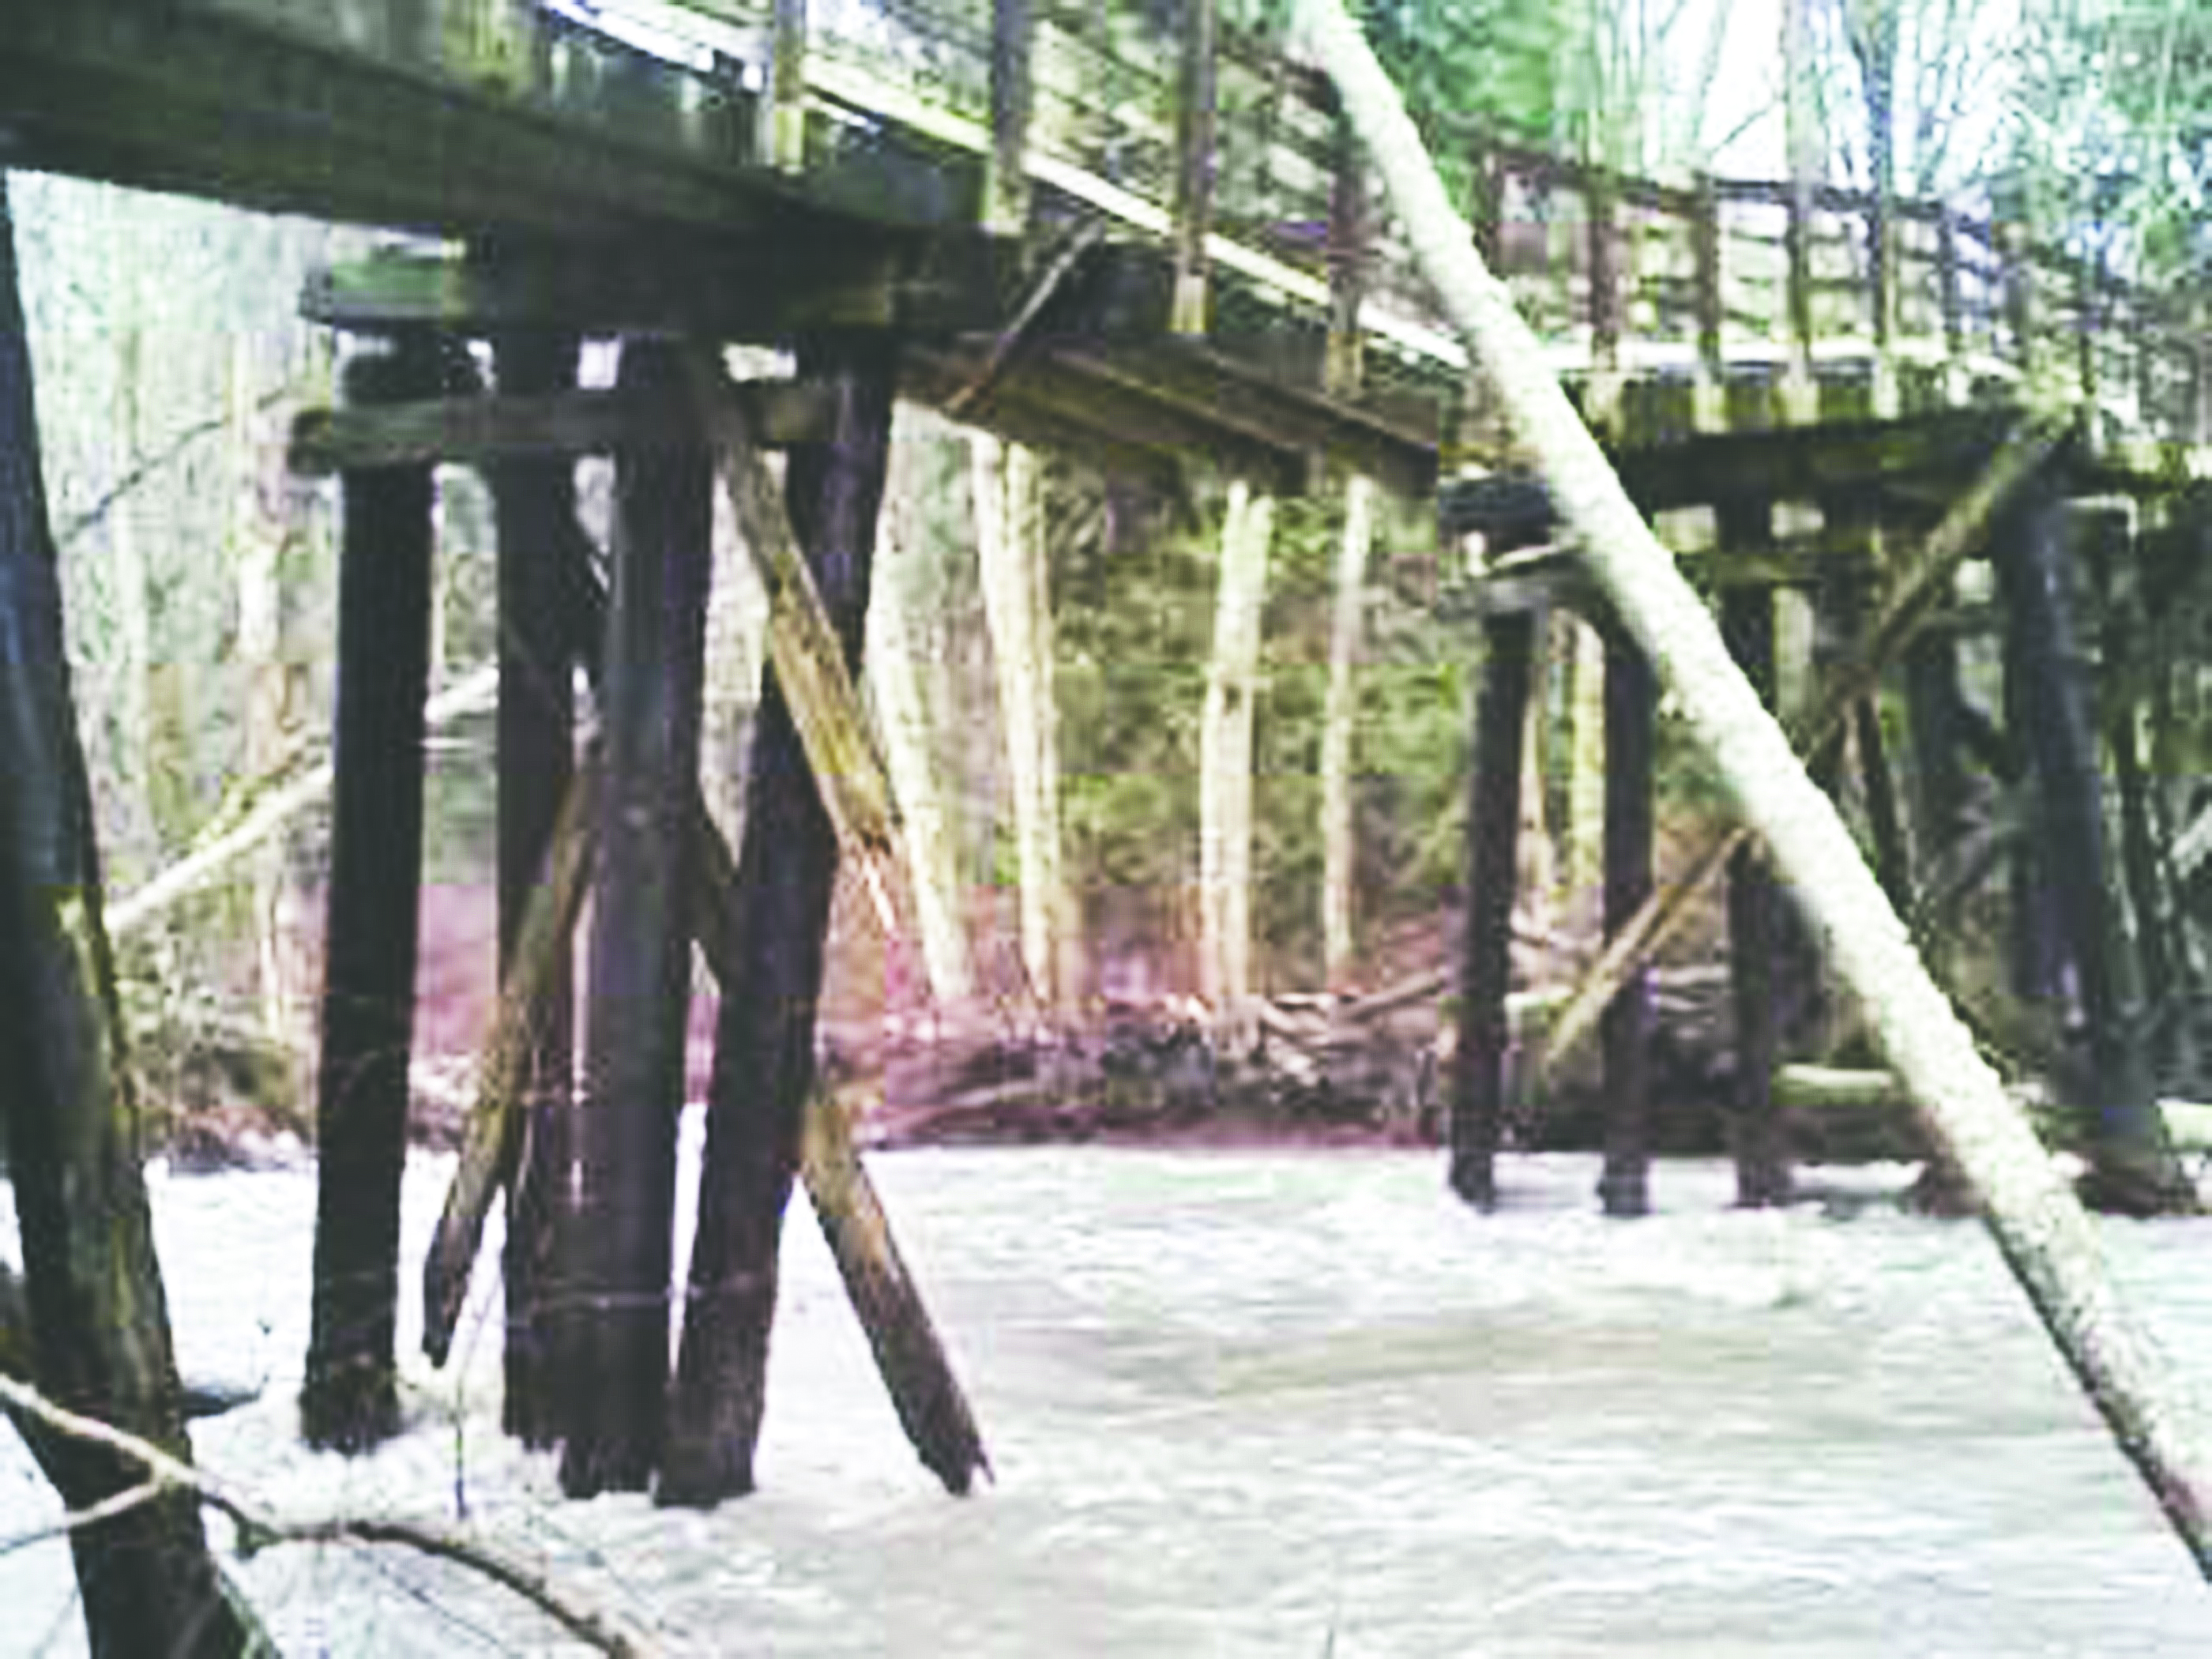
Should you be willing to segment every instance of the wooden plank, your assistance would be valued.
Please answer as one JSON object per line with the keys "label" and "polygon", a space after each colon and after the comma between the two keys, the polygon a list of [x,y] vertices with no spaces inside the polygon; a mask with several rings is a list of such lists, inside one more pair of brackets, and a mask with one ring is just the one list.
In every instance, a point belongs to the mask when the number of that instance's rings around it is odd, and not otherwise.
{"label": "wooden plank", "polygon": [[1621,435],[1621,352],[1628,315],[1622,292],[1622,271],[1620,264],[1620,235],[1616,195],[1600,180],[1584,195],[1591,363],[1583,382],[1582,403],[1584,419],[1594,431],[1617,439]]}
{"label": "wooden plank", "polygon": [[1164,341],[1155,345],[1097,348],[1072,343],[1056,347],[1048,355],[1051,371],[1080,377],[1085,387],[1111,388],[1168,415],[1197,422],[1202,445],[1235,444],[1273,456],[1272,472],[1303,466],[1308,456],[1326,454],[1343,465],[1371,474],[1399,494],[1425,495],[1435,483],[1436,428],[1418,433],[1355,404],[1330,400],[1316,391],[1290,386],[1220,351]]}
{"label": "wooden plank", "polygon": [[1176,100],[1176,167],[1172,239],[1175,256],[1175,279],[1170,327],[1172,333],[1203,335],[1208,327],[1207,264],[1213,217],[1217,161],[1216,52],[1218,25],[1218,0],[1181,0],[1181,52]]}
{"label": "wooden plank", "polygon": [[805,167],[807,158],[806,125],[808,33],[807,0],[773,0],[772,52],[768,88],[760,107],[761,125],[757,140],[760,157],[781,173],[797,173]]}
{"label": "wooden plank", "polygon": [[1359,322],[1372,260],[1370,215],[1365,191],[1363,159],[1347,126],[1339,119],[1332,126],[1328,261],[1330,272],[1329,327],[1324,364],[1324,388],[1334,397],[1355,395],[1364,378],[1364,337]]}
{"label": "wooden plank", "polygon": [[991,151],[984,189],[984,223],[990,230],[1017,236],[1027,228],[1030,206],[1030,179],[1026,162],[1034,96],[1031,58],[1036,21],[1032,0],[994,0],[991,57]]}
{"label": "wooden plank", "polygon": [[[424,1321],[422,1348],[434,1366],[447,1362],[492,1197],[504,1185],[512,1192],[521,1151],[542,1119],[526,1094],[538,1069],[546,999],[568,978],[568,961],[596,848],[599,769],[595,757],[569,780],[546,842],[545,856],[511,937],[503,939],[501,991],[478,1064],[475,1101],[465,1121],[457,1167],[423,1267]],[[510,1431],[534,1445],[556,1440],[559,1419],[550,1392],[560,1381],[535,1364],[523,1366],[533,1397]],[[556,1107],[565,1106],[568,1091],[564,1079]],[[546,1398],[535,1398],[541,1385],[549,1386]]]}
{"label": "wooden plank", "polygon": [[1715,180],[1710,173],[1699,173],[1695,191],[1692,222],[1695,326],[1697,333],[1697,369],[1692,391],[1692,426],[1699,432],[1716,432],[1726,428],[1723,346],[1725,311],[1719,203]]}
{"label": "wooden plank", "polygon": [[[477,465],[518,458],[611,453],[619,447],[672,447],[696,436],[696,416],[663,400],[641,399],[616,389],[441,399],[438,401],[302,410],[294,422],[287,461],[295,473],[314,477],[350,469],[446,462]],[[745,383],[736,388],[762,444],[778,447],[819,439],[830,409],[825,388],[781,379]]]}
{"label": "wooden plank", "polygon": [[[693,72],[568,27],[562,39],[571,71],[556,75],[550,52],[524,50],[490,74],[477,58],[438,50],[406,54],[354,30],[414,15],[438,35],[465,0],[301,6],[289,0],[186,0],[151,7],[130,0],[21,0],[10,8],[9,52],[0,55],[0,93],[21,163],[271,210],[468,234],[489,227],[534,227],[564,236],[662,222],[723,230],[806,222],[829,226],[840,217],[744,158],[727,118],[732,100]],[[600,104],[595,88],[615,80],[633,90],[617,105]],[[532,12],[532,30],[558,28],[550,13]],[[607,73],[573,73],[605,62]]]}
{"label": "wooden plank", "polygon": [[[1030,375],[998,382],[974,403],[975,420],[1006,440],[1085,455],[1108,477],[1132,477],[1144,480],[1159,494],[1171,498],[1183,492],[1183,466],[1196,451],[1165,441],[1158,429],[1133,433],[1097,424],[1088,402],[1062,387],[1057,396],[1042,391],[1042,377]],[[901,397],[940,410],[973,382],[975,360],[941,354],[919,343],[909,346],[901,357]]]}
{"label": "wooden plank", "polygon": [[894,328],[934,334],[988,328],[997,321],[1006,253],[974,227],[860,234],[851,223],[787,225],[763,235],[738,229],[732,236],[608,235],[526,236],[509,225],[496,240],[473,242],[464,256],[392,249],[314,269],[303,286],[298,309],[307,319],[354,331],[379,332],[405,325],[436,325],[459,334],[483,334],[516,329],[562,329],[580,333],[663,332],[733,341],[777,342],[811,330]]}

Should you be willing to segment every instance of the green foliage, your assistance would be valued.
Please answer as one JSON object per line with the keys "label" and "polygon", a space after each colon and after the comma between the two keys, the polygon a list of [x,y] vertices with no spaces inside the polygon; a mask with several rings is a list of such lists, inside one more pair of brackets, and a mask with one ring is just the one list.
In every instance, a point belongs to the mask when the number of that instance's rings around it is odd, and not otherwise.
{"label": "green foliage", "polygon": [[1187,878],[1196,833],[1196,736],[1211,628],[1212,549],[1201,538],[1177,533],[1133,538],[1127,548],[1109,546],[1096,483],[1057,466],[1048,473],[1047,523],[1053,558],[1063,828],[1073,885],[1083,892],[1114,888],[1169,888]]}
{"label": "green foliage", "polygon": [[2054,95],[2022,100],[2024,150],[2061,181],[2063,204],[2090,227],[2108,231],[2123,226],[2132,232],[2147,270],[2202,279],[2212,265],[2212,247],[2203,230],[2208,191],[2212,191],[2212,13],[2191,0],[2118,0],[2106,6],[2060,5],[2038,9],[2028,36],[2031,86]]}
{"label": "green foliage", "polygon": [[[1053,473],[1051,508],[1064,824],[1072,884],[1083,894],[1147,892],[1156,915],[1195,877],[1198,729],[1212,637],[1219,503],[1207,501],[1200,526],[1168,528],[1109,550],[1095,507],[1098,489],[1064,468]],[[1464,635],[1438,619],[1425,586],[1434,528],[1419,508],[1382,528],[1368,588],[1368,624],[1354,750],[1356,835],[1355,908],[1363,933],[1437,911],[1456,881],[1463,807],[1467,681]],[[1263,629],[1261,684],[1255,714],[1255,958],[1264,983],[1309,987],[1319,978],[1322,848],[1318,763],[1327,685],[1333,563],[1341,528],[1342,495],[1334,489],[1279,502]]]}

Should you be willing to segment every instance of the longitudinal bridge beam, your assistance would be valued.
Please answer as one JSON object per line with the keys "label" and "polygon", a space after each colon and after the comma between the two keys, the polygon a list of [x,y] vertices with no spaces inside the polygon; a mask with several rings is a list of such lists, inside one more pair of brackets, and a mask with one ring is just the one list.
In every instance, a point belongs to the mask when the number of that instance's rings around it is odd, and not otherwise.
{"label": "longitudinal bridge beam", "polygon": [[556,18],[522,0],[10,0],[0,82],[15,162],[327,218],[455,231],[501,223],[566,232],[658,222],[705,229],[765,225],[807,209],[753,160],[729,94],[685,93],[686,70],[577,32],[560,33]]}

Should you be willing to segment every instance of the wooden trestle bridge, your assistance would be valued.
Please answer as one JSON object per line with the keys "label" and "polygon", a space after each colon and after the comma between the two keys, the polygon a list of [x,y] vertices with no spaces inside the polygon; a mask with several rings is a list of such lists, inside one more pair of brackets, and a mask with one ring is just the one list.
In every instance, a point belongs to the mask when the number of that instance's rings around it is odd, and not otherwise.
{"label": "wooden trestle bridge", "polygon": [[[1315,70],[1212,0],[1097,6],[1028,0],[10,0],[0,40],[0,161],[418,234],[394,252],[324,272],[303,299],[308,316],[382,345],[352,358],[341,407],[301,422],[294,465],[344,479],[336,792],[320,1089],[323,1190],[307,1432],[357,1447],[387,1431],[420,823],[433,465],[483,465],[498,498],[502,652],[499,754],[502,962],[527,963],[532,896],[573,903],[574,865],[540,879],[574,770],[571,664],[600,683],[597,895],[580,1098],[572,1103],[566,990],[550,976],[507,1062],[536,1085],[509,1232],[510,1426],[566,1443],[568,1490],[643,1486],[706,1501],[749,1486],[781,1212],[799,1161],[834,855],[882,852],[865,744],[841,751],[895,398],[1154,477],[1202,462],[1272,493],[1314,489],[1349,469],[1438,501],[1441,536],[1484,532],[1489,556],[1454,1184],[1487,1201],[1498,1132],[1519,744],[1543,607],[1583,606],[1608,637],[1606,918],[1623,930],[1651,893],[1652,678],[1551,542],[1549,505],[1487,422],[1481,385],[1424,290]],[[1820,741],[1854,721],[1886,877],[1901,902],[1915,888],[1868,692],[1889,662],[1907,676],[1922,852],[1960,832],[1966,718],[1948,609],[1958,560],[1997,545],[2015,728],[2033,751],[2057,927],[2112,1135],[2132,1144],[2155,1108],[2107,899],[2101,766],[2067,598],[2076,544],[2178,590],[2197,562],[2212,381],[2200,316],[2100,270],[2080,242],[1991,202],[1916,203],[1803,184],[1633,178],[1448,133],[1479,247],[1510,286],[1642,508],[1709,524],[1691,562],[1753,679],[1772,685],[1775,590],[1814,592],[1841,665]],[[776,594],[775,678],[761,714],[742,848],[701,830],[693,793],[710,492],[718,462]],[[674,1387],[666,1379],[671,1200],[688,945],[697,933],[724,981],[701,1230]],[[1788,1180],[1772,1102],[1776,904],[1756,861],[1738,856],[1732,897],[1745,1199],[1772,1201]],[[1621,1212],[1644,1206],[1645,1001],[1631,971],[1604,1019],[1612,1115],[1604,1195]],[[573,454],[616,455],[618,519],[603,587],[575,516]],[[736,386],[690,343],[789,346],[793,377]],[[614,391],[578,389],[579,340],[627,341]],[[757,467],[761,445],[790,453],[781,505]],[[489,341],[496,389],[484,388],[467,341]]]}

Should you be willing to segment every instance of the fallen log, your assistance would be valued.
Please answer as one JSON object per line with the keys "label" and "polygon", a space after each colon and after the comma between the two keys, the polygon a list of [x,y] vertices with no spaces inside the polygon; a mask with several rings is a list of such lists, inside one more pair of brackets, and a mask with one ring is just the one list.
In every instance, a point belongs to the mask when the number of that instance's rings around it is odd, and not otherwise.
{"label": "fallen log", "polygon": [[1857,1070],[1807,1064],[1790,1064],[1776,1068],[1772,1082],[1773,1098],[1778,1106],[1791,1110],[1817,1112],[1838,1109],[1882,1110],[1911,1108],[1911,1096],[1891,1072],[1878,1070]]}
{"label": "fallen log", "polygon": [[[1911,1108],[1911,1093],[1893,1073],[1887,1070],[1841,1068],[1793,1063],[1777,1068],[1773,1079],[1774,1099],[1788,1109],[1811,1113],[1904,1111]],[[2157,1103],[2168,1138],[2178,1152],[2212,1153],[2212,1104],[2161,1097]]]}
{"label": "fallen log", "polygon": [[1865,1006],[1887,1060],[1911,1089],[1936,1150],[1967,1176],[2004,1260],[2087,1395],[2203,1574],[2212,1579],[2212,1473],[2201,1408],[2123,1304],[2089,1219],[1932,980],[1827,796],[1811,781],[1781,729],[1729,659],[1712,618],[1626,495],[1613,468],[1571,404],[1508,290],[1485,266],[1397,93],[1340,0],[1295,0],[1297,23],[1340,92],[1343,112],[1381,176],[1422,270],[1472,360],[1484,368],[1523,450],[1534,457],[1583,547],[1585,563],[1680,706],[1687,724],[1820,933],[1826,959]]}

